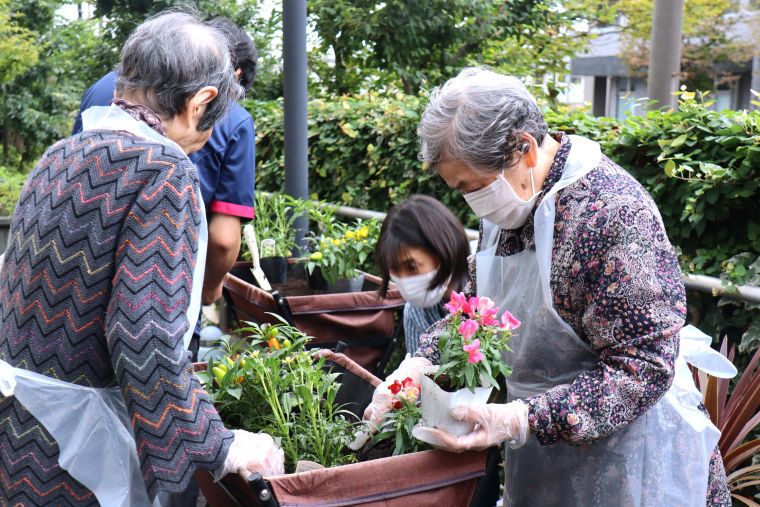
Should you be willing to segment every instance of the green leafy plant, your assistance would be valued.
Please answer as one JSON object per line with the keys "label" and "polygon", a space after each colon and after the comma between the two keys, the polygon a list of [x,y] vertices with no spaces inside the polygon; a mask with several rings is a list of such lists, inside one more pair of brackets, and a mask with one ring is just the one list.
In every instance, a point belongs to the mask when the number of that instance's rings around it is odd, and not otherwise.
{"label": "green leafy plant", "polygon": [[336,374],[325,370],[325,359],[314,357],[304,348],[310,337],[283,322],[279,324],[261,324],[249,323],[251,327],[239,330],[251,341],[223,342],[224,357],[218,361],[209,361],[207,372],[201,372],[201,379],[226,423],[246,430],[266,432],[278,440],[285,453],[287,470],[292,473],[298,460],[311,460],[328,467],[354,462],[355,456],[345,451],[352,440],[356,424],[351,413],[335,406],[335,399],[340,387]]}
{"label": "green leafy plant", "polygon": [[397,380],[387,387],[393,395],[392,411],[386,415],[386,419],[377,434],[373,436],[373,443],[392,440],[393,444],[393,455],[397,455],[420,451],[429,448],[427,444],[415,438],[412,434],[413,429],[420,419],[421,413],[419,397],[420,393],[420,386],[414,383],[412,378],[408,377],[401,382]]}
{"label": "green leafy plant", "polygon": [[339,279],[350,279],[357,276],[357,269],[364,267],[374,251],[380,228],[378,221],[373,219],[366,221],[358,220],[352,224],[347,224],[340,222],[331,223],[322,235],[309,238],[311,246],[311,252],[299,260],[305,263],[308,272],[313,273],[316,267],[320,267],[322,275],[328,283],[334,283]]}
{"label": "green leafy plant", "polygon": [[[752,438],[751,435],[760,422],[760,350],[756,351],[742,375],[730,391],[730,379],[721,379],[708,375],[703,389],[705,406],[713,423],[721,432],[719,446],[727,474],[729,489],[733,498],[750,507],[758,504],[746,496],[745,490],[750,491],[750,495],[757,492],[757,487],[760,483],[760,464],[754,463],[752,458],[760,454],[760,438]],[[728,351],[728,341],[724,338],[720,350],[722,354],[732,361],[735,357],[735,347]],[[696,383],[700,385],[700,378],[695,375]]]}
{"label": "green leafy plant", "polygon": [[434,375],[436,380],[445,375],[449,383],[448,390],[455,391],[466,387],[474,392],[476,387],[499,387],[497,379],[500,375],[505,377],[511,374],[511,368],[503,361],[502,352],[509,349],[508,345],[512,330],[520,326],[520,322],[508,310],[503,313],[501,321],[497,320],[497,310],[494,303],[489,298],[475,296],[468,298],[463,294],[452,292],[451,299],[445,306],[450,315],[445,331],[439,339],[438,346],[440,353],[440,366]]}
{"label": "green leafy plant", "polygon": [[[268,194],[257,192],[255,198],[256,217],[254,223],[259,250],[261,254],[261,241],[268,238],[275,239],[275,256],[290,257],[296,245],[296,235],[295,222],[298,217],[309,212],[312,203],[284,194],[276,193]],[[247,257],[243,258],[250,258],[250,253],[246,251]]]}

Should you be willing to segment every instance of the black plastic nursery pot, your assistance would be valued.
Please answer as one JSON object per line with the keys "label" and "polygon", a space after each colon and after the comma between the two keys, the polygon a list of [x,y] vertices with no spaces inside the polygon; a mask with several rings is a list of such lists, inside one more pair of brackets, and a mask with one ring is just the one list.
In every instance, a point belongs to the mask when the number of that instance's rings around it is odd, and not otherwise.
{"label": "black plastic nursery pot", "polygon": [[283,284],[287,282],[288,274],[288,258],[279,256],[277,257],[265,257],[260,259],[260,264],[270,284]]}

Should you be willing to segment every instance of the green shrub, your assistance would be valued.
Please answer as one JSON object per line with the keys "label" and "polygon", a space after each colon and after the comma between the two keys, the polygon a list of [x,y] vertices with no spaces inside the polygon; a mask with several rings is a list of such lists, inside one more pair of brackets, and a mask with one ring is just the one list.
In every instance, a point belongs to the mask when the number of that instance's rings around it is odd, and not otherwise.
{"label": "green shrub", "polygon": [[0,165],[0,216],[11,216],[18,199],[27,175],[2,165]]}

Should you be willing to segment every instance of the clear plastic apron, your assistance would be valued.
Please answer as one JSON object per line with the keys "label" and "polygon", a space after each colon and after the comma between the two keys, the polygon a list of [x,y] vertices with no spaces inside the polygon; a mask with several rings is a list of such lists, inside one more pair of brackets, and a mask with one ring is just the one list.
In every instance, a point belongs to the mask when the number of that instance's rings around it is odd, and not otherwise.
{"label": "clear plastic apron", "polygon": [[[141,471],[130,419],[120,388],[94,388],[77,385],[11,366],[0,359],[0,391],[5,397],[14,396],[45,428],[55,439],[59,449],[59,466],[94,493],[100,504],[105,507],[138,507],[151,505]],[[83,114],[84,130],[117,130],[129,132],[143,138],[182,150],[177,144],[134,119],[116,106],[97,107],[87,109]],[[202,283],[204,273],[208,233],[202,198],[199,191],[198,198],[201,208],[201,219],[198,254],[193,276],[191,299],[187,315],[189,327],[182,339],[187,349],[200,310]],[[158,499],[152,505],[159,505]]]}
{"label": "clear plastic apron", "polygon": [[[702,397],[694,385],[686,360],[696,365],[709,364],[711,373],[732,377],[737,370],[701,338],[695,338],[685,348],[682,341],[700,332],[681,334],[682,352],[676,362],[676,375],[672,386],[660,401],[625,427],[587,446],[573,446],[561,441],[553,445],[543,446],[530,436],[525,446],[517,450],[506,449],[504,506],[705,506],[709,461],[720,435],[719,431],[698,408]],[[536,251],[524,251],[510,257],[497,257],[495,253],[499,234],[499,227],[484,220],[483,246],[476,257],[477,295],[492,297],[501,311],[510,310],[523,323],[504,356],[514,371],[507,379],[507,393],[510,401],[544,393],[556,385],[572,383],[581,372],[594,368],[599,362],[599,357],[553,309],[549,280],[557,192],[574,182],[598,165],[601,155],[598,143],[572,135],[572,147],[561,179],[545,196],[535,214]]]}

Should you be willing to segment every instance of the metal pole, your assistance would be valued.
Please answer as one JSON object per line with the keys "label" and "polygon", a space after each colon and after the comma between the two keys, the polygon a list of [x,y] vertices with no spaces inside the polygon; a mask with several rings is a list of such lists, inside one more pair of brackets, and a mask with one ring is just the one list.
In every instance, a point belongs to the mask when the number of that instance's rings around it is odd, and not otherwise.
{"label": "metal pole", "polygon": [[[306,23],[307,17],[306,0],[283,0],[283,46],[284,66],[283,70],[284,90],[284,138],[285,160],[285,193],[297,198],[308,199],[308,174],[307,105],[308,100],[307,91]],[[295,226],[298,230],[297,240],[300,245],[308,228],[308,218],[302,217],[296,220]]]}
{"label": "metal pole", "polygon": [[649,63],[647,92],[648,98],[658,101],[653,106],[654,108],[671,107],[675,106],[675,98],[672,93],[678,90],[678,73],[680,72],[681,42],[684,0],[655,0],[653,14]]}

